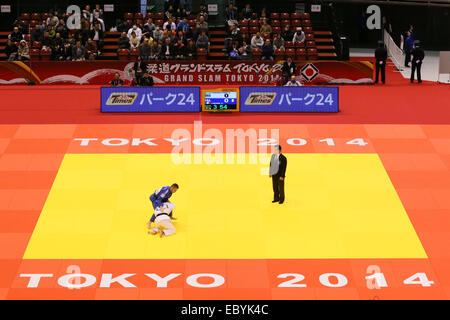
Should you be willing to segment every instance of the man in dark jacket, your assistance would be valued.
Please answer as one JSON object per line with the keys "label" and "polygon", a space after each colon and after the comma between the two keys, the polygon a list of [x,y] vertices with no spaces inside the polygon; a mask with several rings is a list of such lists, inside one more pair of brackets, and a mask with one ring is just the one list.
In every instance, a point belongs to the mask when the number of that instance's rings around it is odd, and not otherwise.
{"label": "man in dark jacket", "polygon": [[271,43],[270,39],[267,39],[266,38],[265,43],[262,47],[262,60],[273,60],[274,58],[274,49],[272,44]]}
{"label": "man in dark jacket", "polygon": [[385,81],[385,71],[387,56],[387,51],[382,40],[378,42],[379,47],[375,50],[376,66],[376,74],[375,83],[378,83],[380,70],[381,72],[381,80],[384,85]]}
{"label": "man in dark jacket", "polygon": [[285,199],[284,184],[287,165],[287,159],[281,152],[281,146],[277,144],[274,148],[270,163],[269,175],[272,179],[273,186],[274,196],[272,203],[279,202],[279,204],[283,204]]}
{"label": "man in dark jacket", "polygon": [[146,71],[142,77],[139,82],[139,86],[144,87],[150,87],[154,85],[153,77],[151,77]]}
{"label": "man in dark jacket", "polygon": [[425,56],[424,50],[420,47],[420,40],[419,42],[418,40],[414,42],[414,46],[415,46],[411,53],[412,55],[412,61],[411,76],[410,80],[412,84],[414,81],[415,74],[415,70],[417,70],[417,78],[419,83],[421,83],[422,82],[421,77],[421,70],[422,62]]}
{"label": "man in dark jacket", "polygon": [[409,63],[411,58],[411,53],[413,49],[414,45],[414,39],[410,32],[408,30],[404,45],[405,59],[405,67],[409,67]]}
{"label": "man in dark jacket", "polygon": [[287,61],[285,61],[282,68],[282,72],[285,79],[285,84],[290,79],[292,75],[296,75],[296,66],[294,62],[293,61],[291,56],[287,56]]}
{"label": "man in dark jacket", "polygon": [[13,32],[10,34],[8,38],[13,42],[19,42],[23,39],[23,35],[22,33],[17,26],[13,28]]}

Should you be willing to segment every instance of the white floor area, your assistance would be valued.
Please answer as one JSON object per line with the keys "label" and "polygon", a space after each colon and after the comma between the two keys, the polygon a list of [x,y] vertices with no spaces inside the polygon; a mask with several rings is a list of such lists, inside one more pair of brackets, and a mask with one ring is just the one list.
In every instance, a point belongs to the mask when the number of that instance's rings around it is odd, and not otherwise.
{"label": "white floor area", "polygon": [[[425,58],[423,62],[422,69],[421,71],[423,80],[434,81],[438,81],[439,57],[439,51],[425,51]],[[350,57],[374,57],[374,49],[356,48],[350,48]],[[405,68],[403,64],[401,74],[406,78],[410,78],[411,69],[406,67]],[[439,79],[442,82],[446,83],[450,83],[448,74],[442,74]]]}

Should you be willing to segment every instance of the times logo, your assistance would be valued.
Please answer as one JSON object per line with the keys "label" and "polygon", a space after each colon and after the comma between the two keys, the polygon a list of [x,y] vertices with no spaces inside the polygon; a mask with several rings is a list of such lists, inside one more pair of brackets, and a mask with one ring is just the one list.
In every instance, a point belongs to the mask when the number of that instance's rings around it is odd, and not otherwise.
{"label": "times logo", "polygon": [[250,93],[245,103],[247,105],[272,105],[275,100],[277,93],[273,92],[267,93],[269,92],[252,92],[254,93]]}
{"label": "times logo", "polygon": [[138,96],[138,93],[132,92],[128,93],[111,93],[106,103],[106,105],[133,105],[136,100]]}

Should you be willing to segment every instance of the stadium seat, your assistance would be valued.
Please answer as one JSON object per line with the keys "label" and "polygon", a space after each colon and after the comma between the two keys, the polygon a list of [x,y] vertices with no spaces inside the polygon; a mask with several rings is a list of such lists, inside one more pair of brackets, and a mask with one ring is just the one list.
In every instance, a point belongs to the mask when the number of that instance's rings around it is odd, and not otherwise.
{"label": "stadium seat", "polygon": [[285,47],[288,48],[294,48],[294,45],[292,41],[285,41]]}
{"label": "stadium seat", "polygon": [[153,19],[154,17],[154,13],[152,13],[148,12],[145,17],[147,19],[151,19],[149,18]]}
{"label": "stadium seat", "polygon": [[297,48],[296,51],[296,58],[302,60],[306,60],[306,50],[303,48]]}
{"label": "stadium seat", "polygon": [[248,26],[249,24],[248,20],[242,20],[239,22],[239,26]]}
{"label": "stadium seat", "polygon": [[281,24],[283,27],[287,25],[290,25],[290,22],[292,21],[288,20],[283,20],[282,19]]}
{"label": "stadium seat", "polygon": [[273,20],[279,20],[280,18],[280,17],[279,13],[271,13],[270,15],[270,19]]}
{"label": "stadium seat", "polygon": [[260,28],[256,26],[251,26],[250,29],[250,33],[255,34],[258,32],[259,32]]}
{"label": "stadium seat", "polygon": [[30,42],[31,39],[31,35],[29,34],[25,34],[24,36],[24,40],[28,42]]}
{"label": "stadium seat", "polygon": [[124,19],[126,20],[133,19],[134,16],[133,13],[125,13],[124,15]]}
{"label": "stadium seat", "polygon": [[249,25],[250,27],[254,26],[259,27],[259,25],[260,25],[258,20],[250,20]]}
{"label": "stadium seat", "polygon": [[47,20],[49,16],[49,14],[47,13],[42,13],[41,16],[42,21],[43,20]]}
{"label": "stadium seat", "polygon": [[135,23],[139,25],[143,25],[143,19],[137,19],[136,18]]}
{"label": "stadium seat", "polygon": [[252,19],[258,19],[258,14],[257,13],[253,13],[252,15]]}
{"label": "stadium seat", "polygon": [[262,53],[261,49],[253,49],[252,51],[252,55],[254,60],[260,60],[262,55]]}
{"label": "stadium seat", "polygon": [[295,48],[303,48],[305,46],[305,42],[296,42],[295,44]]}
{"label": "stadium seat", "polygon": [[42,43],[37,41],[34,41],[32,44],[32,48],[35,49],[40,49],[42,47]]}
{"label": "stadium seat", "polygon": [[197,54],[198,60],[202,60],[200,61],[206,60],[207,52],[205,48],[198,48],[197,50]]}
{"label": "stadium seat", "polygon": [[139,49],[137,48],[132,48],[130,51],[130,58],[134,61],[139,54]]}
{"label": "stadium seat", "polygon": [[30,20],[30,14],[28,13],[21,13],[20,18],[22,20]]}
{"label": "stadium seat", "polygon": [[304,27],[303,30],[305,33],[305,34],[310,33],[312,33],[313,32],[312,27]]}
{"label": "stadium seat", "polygon": [[38,20],[30,20],[30,26],[34,27],[35,26],[39,24]]}
{"label": "stadium seat", "polygon": [[279,27],[280,25],[280,20],[272,20],[271,22],[271,26],[274,27]]}
{"label": "stadium seat", "polygon": [[276,26],[272,28],[274,34],[280,34],[281,32],[281,27]]}
{"label": "stadium seat", "polygon": [[310,14],[308,13],[302,13],[300,16],[302,20],[310,20]]}
{"label": "stadium seat", "polygon": [[302,20],[302,26],[305,27],[311,27],[311,20]]}
{"label": "stadium seat", "polygon": [[300,14],[298,13],[292,13],[290,17],[292,20],[299,20],[300,18]]}
{"label": "stadium seat", "polygon": [[285,51],[286,50],[280,49],[276,49],[275,52],[275,58],[276,60],[280,60],[284,59]]}
{"label": "stadium seat", "polygon": [[316,45],[315,41],[306,41],[306,47],[309,48],[315,48],[316,46]]}
{"label": "stadium seat", "polygon": [[159,12],[155,14],[155,19],[165,20],[164,19],[164,14],[163,12]]}
{"label": "stadium seat", "polygon": [[314,40],[314,35],[311,33],[306,33],[305,36],[305,40],[308,41],[314,41],[315,39]]}
{"label": "stadium seat", "polygon": [[160,19],[156,20],[155,21],[155,25],[160,27],[161,29],[164,23],[164,21]]}
{"label": "stadium seat", "polygon": [[308,48],[307,51],[308,60],[316,60],[318,55],[317,50],[316,48]]}
{"label": "stadium seat", "polygon": [[281,13],[280,17],[281,17],[282,20],[290,20],[290,14],[288,13]]}
{"label": "stadium seat", "polygon": [[49,48],[45,48],[41,49],[40,56],[41,54],[41,60],[48,61],[50,61],[51,57],[51,49]]}
{"label": "stadium seat", "polygon": [[295,49],[293,48],[286,48],[285,53],[286,57],[290,57],[294,58],[295,56]]}
{"label": "stadium seat", "polygon": [[141,13],[135,13],[134,15],[134,19],[137,19],[135,20],[139,19],[143,19],[143,14]]}
{"label": "stadium seat", "polygon": [[30,52],[30,57],[32,61],[36,61],[40,60],[40,49],[31,49]]}
{"label": "stadium seat", "polygon": [[302,25],[300,20],[293,20],[292,19],[291,24],[293,27],[298,27]]}
{"label": "stadium seat", "polygon": [[241,34],[248,34],[249,32],[249,31],[248,27],[242,26],[244,27],[240,27],[240,30]]}
{"label": "stadium seat", "polygon": [[129,50],[127,49],[119,49],[118,52],[118,56],[119,60],[123,61],[125,60],[129,60]]}
{"label": "stadium seat", "polygon": [[39,20],[41,17],[42,16],[38,13],[34,13],[31,15],[31,19],[34,20]]}

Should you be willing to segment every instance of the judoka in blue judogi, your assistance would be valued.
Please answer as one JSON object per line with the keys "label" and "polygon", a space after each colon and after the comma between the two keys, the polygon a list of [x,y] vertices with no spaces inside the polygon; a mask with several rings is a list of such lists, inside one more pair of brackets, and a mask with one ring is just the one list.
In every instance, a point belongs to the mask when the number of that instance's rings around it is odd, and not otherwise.
{"label": "judoka in blue judogi", "polygon": [[[161,208],[162,211],[163,209],[162,207],[165,202],[170,202],[169,200],[170,198],[179,188],[178,184],[175,183],[170,186],[164,186],[156,190],[155,191],[149,198],[152,203],[154,209]],[[150,220],[149,225],[149,226],[154,222],[156,218],[155,214],[153,214]],[[173,212],[172,211],[169,215],[171,219],[176,219],[172,217]]]}

